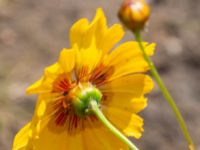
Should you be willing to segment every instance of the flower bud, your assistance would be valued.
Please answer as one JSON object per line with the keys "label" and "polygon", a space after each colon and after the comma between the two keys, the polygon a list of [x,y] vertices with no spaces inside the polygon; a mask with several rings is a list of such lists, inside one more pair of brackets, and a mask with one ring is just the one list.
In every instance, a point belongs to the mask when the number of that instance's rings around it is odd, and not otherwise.
{"label": "flower bud", "polygon": [[78,116],[83,117],[89,114],[90,114],[90,112],[86,112],[89,108],[89,104],[91,100],[93,100],[97,102],[97,104],[99,104],[101,100],[102,96],[101,92],[96,88],[90,84],[88,83],[82,83],[80,84],[72,91],[74,96],[73,97],[72,103],[74,107],[75,112]]}
{"label": "flower bud", "polygon": [[143,29],[149,17],[150,13],[150,9],[148,4],[143,0],[125,0],[122,4],[122,5],[119,11],[118,16],[119,18],[125,26],[134,32]]}

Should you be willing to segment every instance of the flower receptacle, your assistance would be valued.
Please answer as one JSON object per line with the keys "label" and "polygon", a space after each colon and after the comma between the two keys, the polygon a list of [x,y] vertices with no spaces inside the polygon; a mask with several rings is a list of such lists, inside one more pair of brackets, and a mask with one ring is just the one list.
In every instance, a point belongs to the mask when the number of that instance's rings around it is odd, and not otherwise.
{"label": "flower receptacle", "polygon": [[102,98],[102,95],[100,91],[96,88],[90,84],[88,83],[81,83],[73,90],[74,96],[74,97],[72,101],[73,106],[75,111],[78,116],[83,117],[90,114],[92,113],[89,111],[89,104],[91,100],[95,100],[97,103],[98,104],[99,104]]}

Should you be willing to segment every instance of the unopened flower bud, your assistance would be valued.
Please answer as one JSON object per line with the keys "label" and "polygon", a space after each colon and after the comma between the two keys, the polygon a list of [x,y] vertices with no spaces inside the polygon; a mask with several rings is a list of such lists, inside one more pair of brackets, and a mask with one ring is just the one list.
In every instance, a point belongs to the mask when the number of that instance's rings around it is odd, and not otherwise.
{"label": "unopened flower bud", "polygon": [[144,1],[146,0],[126,0],[123,2],[118,14],[119,18],[125,26],[134,32],[143,29],[150,15],[150,10],[149,5]]}

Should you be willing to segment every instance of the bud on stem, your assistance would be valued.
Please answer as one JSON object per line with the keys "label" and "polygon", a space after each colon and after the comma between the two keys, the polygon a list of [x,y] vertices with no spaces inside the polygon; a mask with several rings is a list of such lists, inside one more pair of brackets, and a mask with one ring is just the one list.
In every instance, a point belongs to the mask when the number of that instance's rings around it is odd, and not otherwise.
{"label": "bud on stem", "polygon": [[138,31],[143,29],[146,23],[147,22],[150,15],[150,10],[149,5],[144,1],[146,0],[125,0],[122,4],[120,9],[118,13],[118,16],[121,21],[126,27],[134,32]]}

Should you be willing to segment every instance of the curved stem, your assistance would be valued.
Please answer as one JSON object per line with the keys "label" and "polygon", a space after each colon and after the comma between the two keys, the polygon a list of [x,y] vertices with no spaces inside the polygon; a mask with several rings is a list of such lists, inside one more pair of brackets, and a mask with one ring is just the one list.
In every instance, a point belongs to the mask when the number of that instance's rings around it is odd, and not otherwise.
{"label": "curved stem", "polygon": [[129,146],[131,150],[139,150],[132,142],[117,129],[108,121],[99,108],[99,107],[96,101],[95,100],[91,100],[90,103],[91,110],[102,123],[117,137],[123,142]]}
{"label": "curved stem", "polygon": [[136,33],[135,31],[136,40],[138,41],[139,45],[140,48],[143,54],[144,58],[147,62],[150,68],[151,72],[155,79],[165,98],[171,107],[175,114],[177,120],[181,128],[185,138],[189,146],[189,149],[191,150],[195,150],[193,142],[187,128],[183,118],[171,95],[170,94],[167,89],[158,73],[156,68],[154,64],[150,58],[146,53],[144,48],[142,44],[142,39],[141,35],[139,31],[137,31]]}

